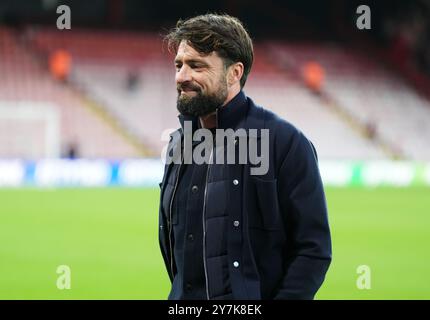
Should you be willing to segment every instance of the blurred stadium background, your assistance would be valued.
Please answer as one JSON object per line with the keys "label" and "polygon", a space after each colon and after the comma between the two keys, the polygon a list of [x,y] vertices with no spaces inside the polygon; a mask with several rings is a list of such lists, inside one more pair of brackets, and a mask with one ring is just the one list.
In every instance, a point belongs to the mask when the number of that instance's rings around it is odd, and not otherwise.
{"label": "blurred stadium background", "polygon": [[[162,172],[160,153],[166,142],[166,132],[178,127],[173,60],[162,43],[162,34],[179,19],[207,12],[224,12],[238,17],[245,23],[255,42],[255,62],[244,91],[257,103],[271,109],[300,128],[316,145],[326,191],[333,237],[333,263],[317,299],[430,299],[430,61],[430,1],[348,1],[334,0],[242,1],[195,2],[116,0],[71,1],[43,0],[0,0],[0,299],[165,299],[170,288],[158,246],[158,185]],[[58,290],[56,285],[58,265],[69,265],[72,273],[71,290]],[[371,8],[371,30],[358,30],[356,7],[365,3]],[[63,4],[70,6],[72,30],[58,30],[56,8]],[[371,271],[371,289],[360,290],[356,284],[359,265],[368,265]]]}

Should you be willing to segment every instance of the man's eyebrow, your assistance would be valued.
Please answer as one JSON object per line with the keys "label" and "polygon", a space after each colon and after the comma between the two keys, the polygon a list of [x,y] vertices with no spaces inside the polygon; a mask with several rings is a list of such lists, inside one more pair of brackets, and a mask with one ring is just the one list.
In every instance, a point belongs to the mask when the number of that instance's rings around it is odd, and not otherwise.
{"label": "man's eyebrow", "polygon": [[[185,61],[184,62],[188,64],[197,64],[195,63],[201,64],[205,66],[209,66],[208,65],[205,61],[198,59],[185,59]],[[175,59],[174,63],[177,64],[182,63],[182,60],[178,59]]]}

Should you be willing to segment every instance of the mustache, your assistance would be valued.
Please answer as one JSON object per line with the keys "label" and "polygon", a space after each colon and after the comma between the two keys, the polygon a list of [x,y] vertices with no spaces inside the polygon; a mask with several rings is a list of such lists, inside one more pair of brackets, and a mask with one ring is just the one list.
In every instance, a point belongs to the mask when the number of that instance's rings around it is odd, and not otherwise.
{"label": "mustache", "polygon": [[177,85],[177,88],[178,92],[184,90],[192,90],[197,92],[201,92],[201,88],[200,87],[189,82],[185,82]]}

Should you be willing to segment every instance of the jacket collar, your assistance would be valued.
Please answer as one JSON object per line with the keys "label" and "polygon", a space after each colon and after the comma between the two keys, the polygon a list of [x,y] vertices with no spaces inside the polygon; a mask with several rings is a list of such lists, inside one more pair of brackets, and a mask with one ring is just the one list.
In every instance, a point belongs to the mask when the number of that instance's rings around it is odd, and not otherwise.
{"label": "jacket collar", "polygon": [[240,91],[235,97],[224,106],[218,109],[217,114],[217,128],[222,129],[234,129],[238,128],[243,127],[243,123],[246,118],[248,110],[248,106],[246,97],[243,91]]}

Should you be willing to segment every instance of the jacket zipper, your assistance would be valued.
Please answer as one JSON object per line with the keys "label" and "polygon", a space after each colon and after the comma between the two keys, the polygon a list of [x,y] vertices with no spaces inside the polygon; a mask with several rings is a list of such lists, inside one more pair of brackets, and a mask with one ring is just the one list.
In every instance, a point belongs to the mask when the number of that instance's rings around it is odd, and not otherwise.
{"label": "jacket zipper", "polygon": [[[211,162],[212,162],[214,149],[215,149],[215,144],[214,146],[215,141],[213,141],[213,148],[212,148],[210,156],[206,174],[205,188],[204,195],[203,213],[202,217],[203,231],[203,261],[205,277],[206,286],[206,290],[207,300],[210,300],[208,282],[208,277],[206,261],[206,227],[205,222],[206,204],[207,192],[208,180]],[[216,128],[218,128],[218,109],[216,109]]]}
{"label": "jacket zipper", "polygon": [[181,162],[179,165],[178,173],[176,179],[174,188],[170,202],[169,215],[169,239],[170,259],[170,265],[172,277],[172,280],[174,276],[173,267],[173,250],[172,239],[171,235],[173,227],[172,222],[172,210],[173,202],[178,183],[182,164],[182,155],[181,157]]}
{"label": "jacket zipper", "polygon": [[209,293],[208,282],[208,278],[206,262],[206,231],[205,220],[206,206],[207,190],[208,180],[210,168],[210,164],[212,159],[213,154],[213,150],[212,148],[211,152],[207,169],[204,196],[204,200],[202,220],[203,226],[203,260],[205,277],[206,289],[207,300],[210,300]]}

